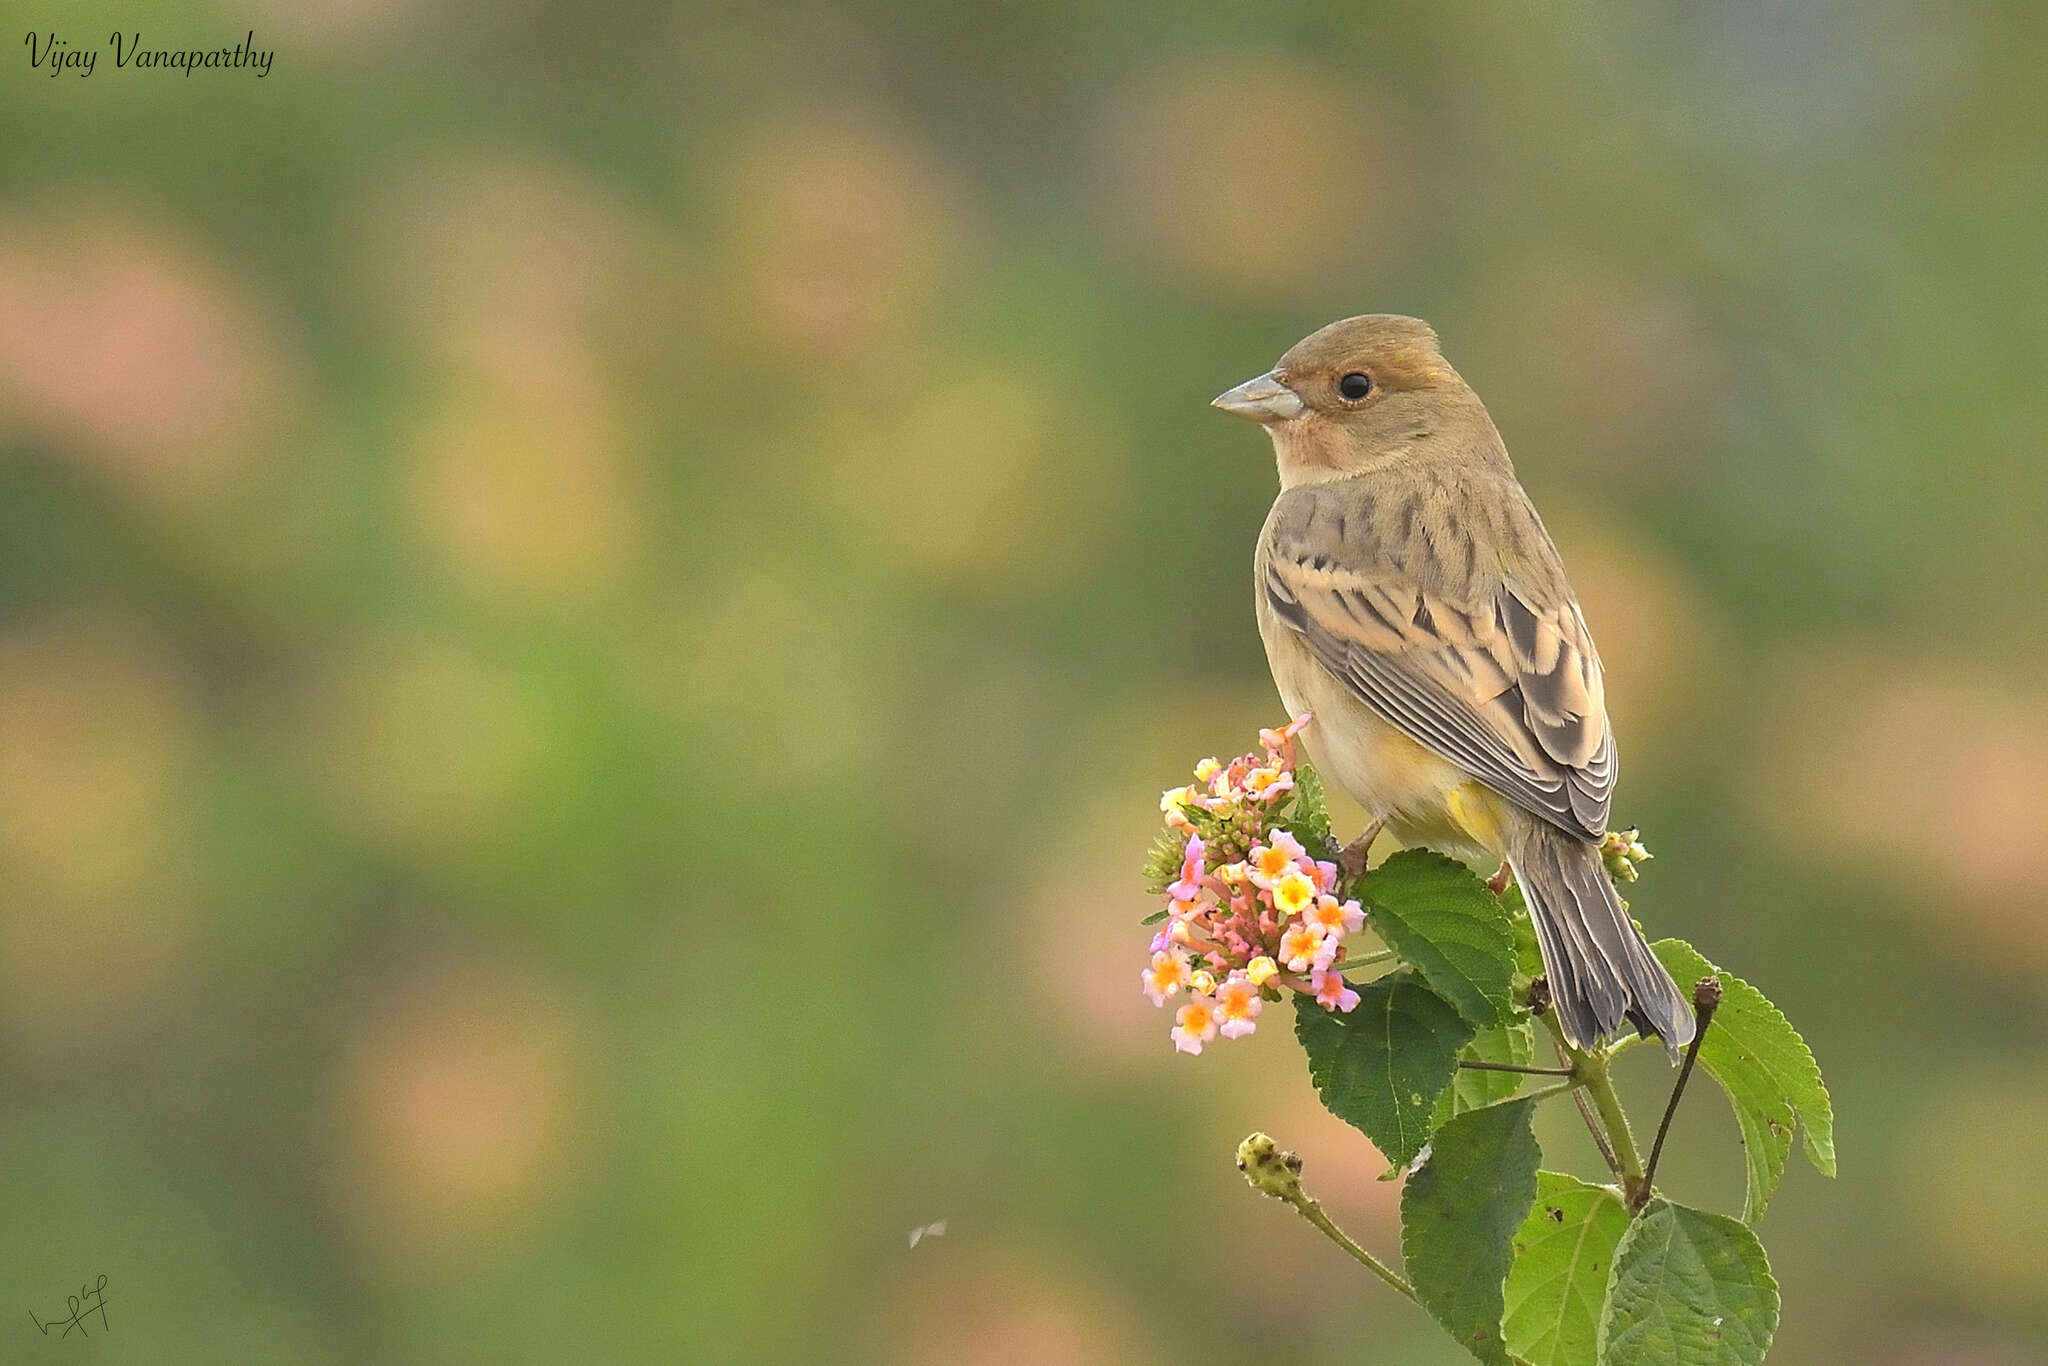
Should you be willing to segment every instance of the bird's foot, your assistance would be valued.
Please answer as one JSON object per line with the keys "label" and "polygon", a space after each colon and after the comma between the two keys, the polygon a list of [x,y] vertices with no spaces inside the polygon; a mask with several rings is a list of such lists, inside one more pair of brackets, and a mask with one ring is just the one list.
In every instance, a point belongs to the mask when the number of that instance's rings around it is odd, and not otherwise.
{"label": "bird's foot", "polygon": [[1511,866],[1504,860],[1494,875],[1486,881],[1486,886],[1497,897],[1503,894],[1513,877]]}
{"label": "bird's foot", "polygon": [[1384,826],[1384,821],[1375,821],[1340,851],[1337,860],[1340,877],[1346,882],[1356,879],[1367,870],[1370,848]]}

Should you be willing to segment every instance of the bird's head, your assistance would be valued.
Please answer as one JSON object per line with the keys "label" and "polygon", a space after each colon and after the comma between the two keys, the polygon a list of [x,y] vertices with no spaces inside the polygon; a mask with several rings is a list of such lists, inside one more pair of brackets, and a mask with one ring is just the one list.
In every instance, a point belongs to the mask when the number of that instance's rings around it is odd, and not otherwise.
{"label": "bird's head", "polygon": [[1218,395],[1211,406],[1262,424],[1273,440],[1283,487],[1327,481],[1416,461],[1473,454],[1477,448],[1499,448],[1498,437],[1470,388],[1442,356],[1435,331],[1416,318],[1378,314],[1343,319],[1316,331],[1288,350],[1274,369]]}

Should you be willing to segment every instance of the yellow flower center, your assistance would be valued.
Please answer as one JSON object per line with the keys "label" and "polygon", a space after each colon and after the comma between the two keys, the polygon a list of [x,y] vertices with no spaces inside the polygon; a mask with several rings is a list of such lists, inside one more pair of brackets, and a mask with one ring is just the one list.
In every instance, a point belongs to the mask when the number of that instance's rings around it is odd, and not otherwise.
{"label": "yellow flower center", "polygon": [[1316,895],[1316,889],[1313,881],[1297,870],[1279,879],[1274,886],[1273,895],[1276,908],[1289,915],[1298,913],[1312,904]]}

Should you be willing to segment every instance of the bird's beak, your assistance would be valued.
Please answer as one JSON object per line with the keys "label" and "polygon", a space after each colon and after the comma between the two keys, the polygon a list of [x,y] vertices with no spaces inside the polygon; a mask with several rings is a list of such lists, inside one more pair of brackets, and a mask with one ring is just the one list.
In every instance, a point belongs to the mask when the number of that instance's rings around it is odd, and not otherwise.
{"label": "bird's beak", "polygon": [[1264,424],[1269,424],[1295,418],[1307,410],[1300,395],[1279,380],[1277,370],[1247,381],[1212,399],[1212,407]]}

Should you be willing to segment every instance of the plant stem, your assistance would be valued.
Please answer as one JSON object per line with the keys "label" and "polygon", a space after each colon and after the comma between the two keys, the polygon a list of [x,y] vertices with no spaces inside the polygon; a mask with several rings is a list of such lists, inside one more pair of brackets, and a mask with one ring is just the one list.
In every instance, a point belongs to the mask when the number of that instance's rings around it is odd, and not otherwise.
{"label": "plant stem", "polygon": [[1585,1092],[1581,1089],[1575,1092],[1573,1098],[1594,1142],[1610,1172],[1619,1177],[1620,1167],[1612,1147],[1600,1125],[1596,1114]]}
{"label": "plant stem", "polygon": [[1641,1200],[1647,1197],[1644,1169],[1625,1114],[1611,1081],[1608,1057],[1596,1051],[1582,1054],[1585,1085],[1612,1144],[1627,1203],[1632,1210],[1639,1209]]}
{"label": "plant stem", "polygon": [[1460,1060],[1458,1065],[1461,1069],[1504,1072],[1521,1074],[1568,1077],[1574,1075],[1572,1067],[1553,1067],[1481,1060]]}
{"label": "plant stem", "polygon": [[1555,1095],[1571,1092],[1583,1094],[1581,1090],[1582,1082],[1575,1077],[1549,1086],[1542,1087],[1518,1097],[1515,1099],[1540,1101]]}
{"label": "plant stem", "polygon": [[[1253,1189],[1291,1204],[1307,1221],[1378,1278],[1412,1302],[1425,1308],[1413,1284],[1368,1252],[1332,1221],[1317,1201],[1307,1195],[1301,1184],[1302,1161],[1298,1153],[1281,1150],[1270,1136],[1254,1132],[1239,1144],[1235,1162]],[[1532,1366],[1525,1358],[1509,1352],[1506,1359],[1514,1366]],[[1566,1082],[1562,1086],[1575,1086],[1577,1082]]]}
{"label": "plant stem", "polygon": [[1611,1082],[1610,1066],[1611,1054],[1602,1049],[1580,1050],[1566,1041],[1553,1009],[1542,1014],[1559,1051],[1569,1059],[1600,1122],[1596,1125],[1582,1105],[1581,1111],[1597,1144],[1622,1183],[1625,1199],[1632,1211],[1640,1207],[1637,1201],[1648,1199],[1642,1164],[1625,1114]]}
{"label": "plant stem", "polygon": [[[1298,1190],[1295,1194],[1283,1196],[1302,1216],[1361,1264],[1394,1289],[1419,1306],[1421,1302],[1411,1283],[1356,1243],[1324,1213],[1319,1203]],[[1523,1357],[1510,1352],[1508,1360],[1516,1366],[1531,1366]]]}
{"label": "plant stem", "polygon": [[1317,1200],[1298,1190],[1281,1196],[1308,1221],[1352,1257],[1395,1290],[1419,1305],[1419,1299],[1412,1285],[1403,1277],[1358,1244],[1328,1217]]}
{"label": "plant stem", "polygon": [[1651,1149],[1642,1183],[1642,1198],[1647,1201],[1667,1133],[1711,1023],[1722,997],[1722,987],[1717,977],[1707,977],[1696,984],[1693,998],[1696,1022],[1695,1035],[1688,1049],[1659,1124]]}

